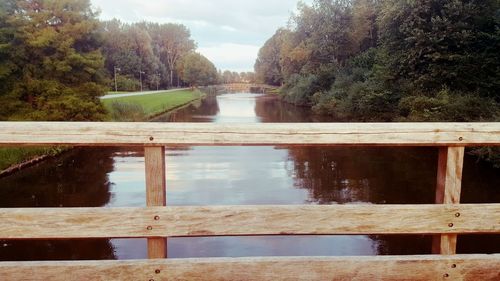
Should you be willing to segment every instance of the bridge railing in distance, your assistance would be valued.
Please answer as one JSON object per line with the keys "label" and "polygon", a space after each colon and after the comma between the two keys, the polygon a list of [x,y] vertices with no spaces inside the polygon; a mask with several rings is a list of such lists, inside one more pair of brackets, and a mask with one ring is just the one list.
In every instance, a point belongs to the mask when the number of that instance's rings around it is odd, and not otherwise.
{"label": "bridge railing in distance", "polygon": [[[13,280],[353,280],[500,280],[500,254],[456,255],[457,234],[500,234],[500,204],[460,204],[460,199],[464,151],[466,146],[500,146],[500,123],[350,123],[296,124],[215,124],[171,123],[108,123],[0,122],[0,146],[29,146],[52,145],[87,146],[143,146],[145,150],[146,190],[147,208],[24,208],[0,209],[0,240],[91,238],[147,238],[149,260],[115,261],[54,261],[0,262],[0,279]],[[227,206],[194,206],[178,207],[166,206],[165,146],[177,145],[213,145],[230,146],[239,145],[406,146],[431,146],[439,149],[435,205],[371,205]],[[279,257],[166,259],[166,237],[181,237],[251,235],[332,235],[337,234],[434,234],[433,255],[404,256],[342,257]]]}

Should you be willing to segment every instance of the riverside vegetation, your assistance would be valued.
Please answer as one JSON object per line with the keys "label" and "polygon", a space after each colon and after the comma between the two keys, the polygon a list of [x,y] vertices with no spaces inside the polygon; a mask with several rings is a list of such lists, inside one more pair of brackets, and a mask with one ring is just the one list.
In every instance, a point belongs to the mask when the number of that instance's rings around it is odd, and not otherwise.
{"label": "riverside vegetation", "polygon": [[92,9],[89,0],[6,0],[0,2],[0,98],[2,102],[0,109],[0,120],[89,121],[100,121],[108,119],[108,113],[99,98],[110,89],[115,87],[114,79],[116,74],[116,85],[120,91],[134,91],[145,89],[169,88],[175,86],[198,86],[218,83],[218,72],[212,62],[195,52],[196,44],[190,35],[189,29],[180,24],[161,24],[144,22],[132,24],[125,24],[115,20],[102,22],[97,19],[98,14]]}
{"label": "riverside vegetation", "polygon": [[103,100],[105,106],[111,114],[111,119],[114,121],[144,121],[155,116],[175,109],[183,106],[201,98],[204,96],[199,90],[181,90],[172,92],[150,94],[146,95],[115,98]]}
{"label": "riverside vegetation", "polygon": [[[3,0],[0,6],[0,120],[97,121],[110,120],[110,114],[99,98],[114,85],[115,72],[119,91],[133,91],[141,88],[152,89],[189,85],[198,86],[216,83],[259,80],[265,83],[282,86],[281,92],[285,101],[313,108],[318,113],[330,115],[341,121],[498,121],[500,114],[500,57],[500,1],[494,0],[316,0],[310,6],[299,2],[298,11],[291,19],[289,27],[280,29],[261,49],[255,66],[256,74],[218,71],[210,61],[196,52],[196,44],[184,24],[161,24],[144,22],[128,24],[115,20],[101,22],[88,0]],[[500,158],[494,149],[486,148],[475,152],[492,161]]]}
{"label": "riverside vegetation", "polygon": [[[289,27],[280,29],[269,39],[261,49],[255,65],[256,76],[262,82],[281,86],[282,99],[294,104],[311,107],[318,113],[330,115],[341,121],[424,122],[447,121],[466,122],[500,121],[500,2],[496,0],[424,0],[420,1],[402,0],[315,0],[311,5],[299,4],[298,12],[291,17]],[[484,148],[473,152],[500,165],[500,150],[491,148]]]}
{"label": "riverside vegetation", "polygon": [[[102,22],[97,19],[98,13],[93,10],[89,0],[0,0],[0,117],[0,121],[104,121],[119,118],[113,110],[98,98],[115,85],[113,77],[116,69],[117,85],[121,91],[138,91],[142,82],[144,89],[154,89],[188,85],[197,86],[217,83],[219,74],[212,62],[195,52],[196,44],[185,26],[180,24],[166,24],[146,23],[125,24],[116,20]],[[2,148],[0,152],[2,160],[0,169],[37,156],[57,153],[58,148]],[[165,111],[195,98],[196,93],[180,93],[167,97],[154,96],[160,99],[158,105]],[[132,120],[144,119],[160,110],[149,107],[146,100],[143,116],[134,116]],[[141,111],[138,105],[123,105],[115,106],[124,116],[123,108],[132,109],[127,118]],[[141,98],[131,99],[143,106]]]}

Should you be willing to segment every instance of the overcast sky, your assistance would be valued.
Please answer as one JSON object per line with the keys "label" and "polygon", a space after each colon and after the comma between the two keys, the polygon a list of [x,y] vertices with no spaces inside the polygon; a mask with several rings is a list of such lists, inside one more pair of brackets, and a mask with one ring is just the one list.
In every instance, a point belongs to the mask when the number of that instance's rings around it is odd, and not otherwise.
{"label": "overcast sky", "polygon": [[[182,23],[191,29],[192,37],[198,44],[198,51],[210,59],[219,69],[237,71],[253,71],[253,66],[259,49],[268,38],[272,36],[277,29],[286,25],[291,14],[296,8],[298,0],[91,0],[93,6],[101,11],[101,19],[105,20],[116,18],[126,22],[150,21],[163,23],[168,22]],[[307,0],[306,3],[313,1]]]}

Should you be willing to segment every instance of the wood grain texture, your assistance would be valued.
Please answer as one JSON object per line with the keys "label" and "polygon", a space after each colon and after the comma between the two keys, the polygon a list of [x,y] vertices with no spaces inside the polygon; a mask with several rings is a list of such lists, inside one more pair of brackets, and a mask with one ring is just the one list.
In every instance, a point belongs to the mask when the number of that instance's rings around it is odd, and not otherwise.
{"label": "wood grain texture", "polygon": [[185,123],[87,123],[29,122],[0,122],[0,145],[59,145],[82,146],[148,146],[171,145],[329,145],[364,145],[443,146],[500,145],[500,123],[331,123],[299,124],[219,124]]}
{"label": "wood grain texture", "polygon": [[[146,203],[148,207],[161,206],[166,206],[166,176],[165,153],[165,147],[159,146],[161,147],[145,147],[145,158],[146,192]],[[148,257],[152,259],[161,258],[166,258],[167,254],[165,238],[148,238]]]}
{"label": "wood grain texture", "polygon": [[446,280],[495,281],[500,279],[500,255],[458,255],[456,256],[389,256],[367,257],[324,257],[240,258],[184,259],[121,261],[36,262],[10,262],[0,263],[0,275],[6,280],[54,281],[87,280],[98,281],[103,280],[153,280],[157,281],[166,280],[211,280],[244,280],[248,281],[313,280],[403,280],[419,281]]}
{"label": "wood grain texture", "polygon": [[[439,148],[437,181],[436,194],[436,204],[459,204],[460,202],[462,178],[465,148],[466,147],[448,147],[448,148]],[[457,235],[455,234],[443,234],[438,236],[434,237],[433,241],[432,252],[436,254],[452,255],[456,253]]]}
{"label": "wood grain texture", "polygon": [[312,234],[415,234],[496,233],[500,232],[500,204],[465,205],[385,205],[277,206],[166,207],[146,208],[96,208],[46,209],[0,209],[0,239],[65,238],[115,238],[207,236]]}

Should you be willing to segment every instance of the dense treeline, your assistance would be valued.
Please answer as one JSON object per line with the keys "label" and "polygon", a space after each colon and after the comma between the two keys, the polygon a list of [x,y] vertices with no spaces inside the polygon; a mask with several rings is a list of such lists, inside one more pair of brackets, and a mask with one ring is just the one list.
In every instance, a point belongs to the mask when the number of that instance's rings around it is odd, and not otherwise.
{"label": "dense treeline", "polygon": [[221,84],[242,83],[254,83],[256,79],[255,76],[254,72],[243,72],[237,73],[239,72],[232,72],[227,70],[223,72],[219,72],[219,81]]}
{"label": "dense treeline", "polygon": [[[2,0],[0,4],[0,120],[50,120],[67,121],[102,120],[106,118],[106,112],[99,99],[108,90],[130,91],[163,89],[180,86],[199,86],[224,82],[223,75],[207,58],[196,52],[196,45],[187,27],[179,24],[161,24],[144,22],[131,24],[123,23],[117,20],[99,22],[98,15],[92,8],[89,0]],[[241,80],[240,74],[236,74],[237,78],[231,78]]]}
{"label": "dense treeline", "polygon": [[105,111],[97,98],[104,93],[106,77],[104,69],[104,59],[100,51],[101,37],[98,31],[99,23],[87,0],[34,1],[4,0],[0,2],[0,120],[98,120],[104,118]]}
{"label": "dense treeline", "polygon": [[315,0],[311,6],[299,4],[298,11],[291,19],[289,28],[278,30],[261,49],[255,65],[256,75],[261,82],[282,86],[283,99],[295,104],[310,106],[316,111],[334,116],[340,120],[353,121],[487,121],[498,120],[500,116],[500,2],[496,0],[424,0],[420,1],[402,0]]}
{"label": "dense treeline", "polygon": [[116,20],[101,23],[101,31],[104,36],[103,52],[107,72],[114,78],[116,72],[116,85],[114,80],[110,86],[121,91],[131,91],[140,90],[142,80],[142,87],[148,89],[166,88],[184,85],[182,78],[182,72],[178,69],[179,62],[183,57],[194,52],[197,44],[191,38],[190,31],[182,24],[161,24],[144,22],[131,24],[126,24]]}

